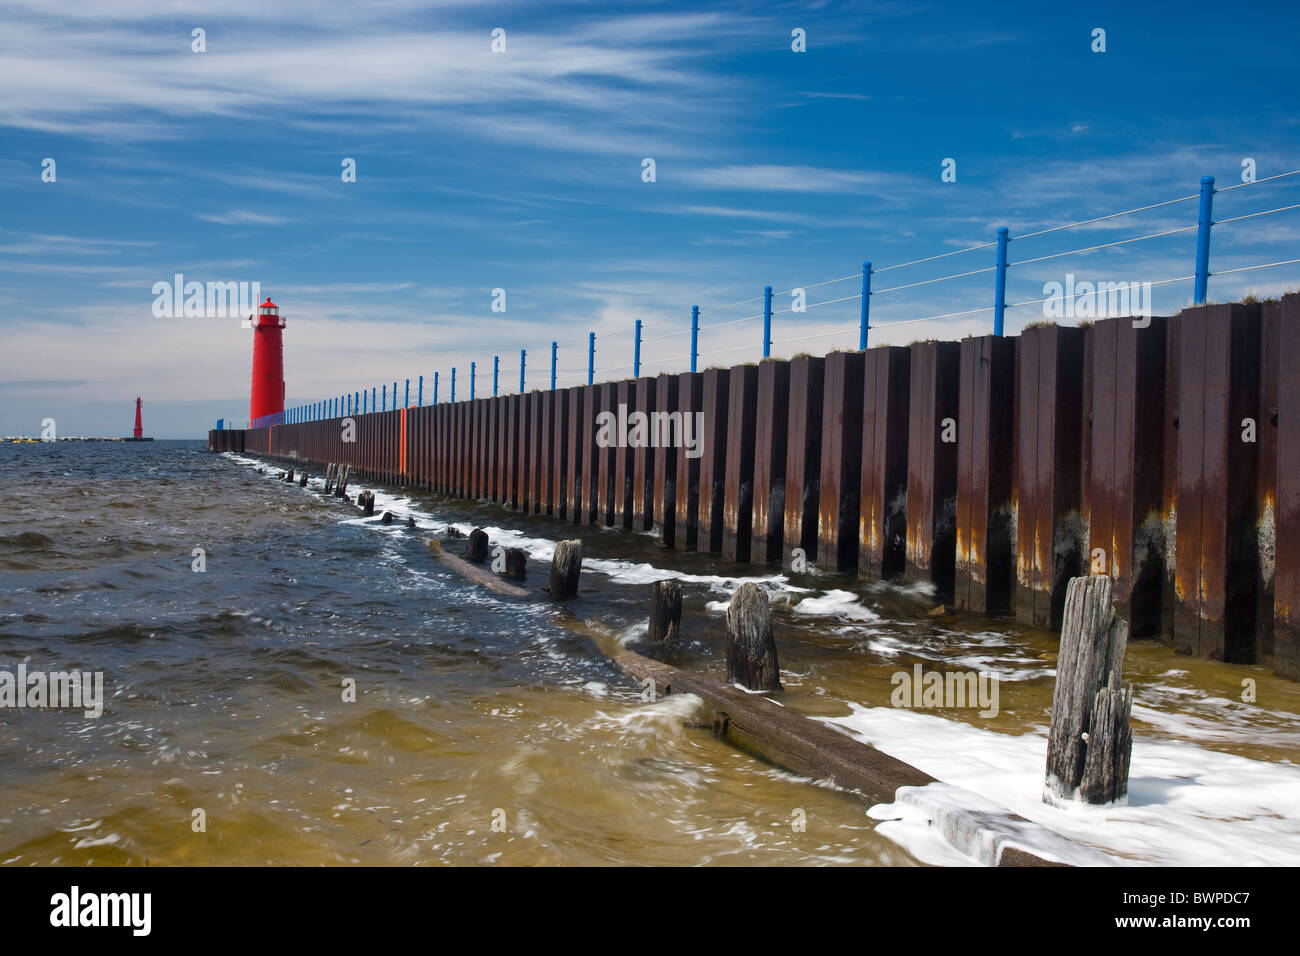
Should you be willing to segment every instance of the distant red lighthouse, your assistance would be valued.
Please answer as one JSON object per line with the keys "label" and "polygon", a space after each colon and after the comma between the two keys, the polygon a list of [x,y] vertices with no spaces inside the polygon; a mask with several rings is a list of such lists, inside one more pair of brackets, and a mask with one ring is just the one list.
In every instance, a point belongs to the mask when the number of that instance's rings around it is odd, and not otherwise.
{"label": "distant red lighthouse", "polygon": [[152,437],[144,437],[142,423],[142,398],[138,396],[136,400],[136,404],[135,423],[132,437],[122,439],[123,441],[142,442],[150,442],[154,440]]}
{"label": "distant red lighthouse", "polygon": [[284,412],[285,388],[283,369],[283,351],[282,332],[286,321],[280,316],[278,307],[268,297],[258,310],[258,315],[252,318],[254,337],[249,423],[254,427],[257,420]]}

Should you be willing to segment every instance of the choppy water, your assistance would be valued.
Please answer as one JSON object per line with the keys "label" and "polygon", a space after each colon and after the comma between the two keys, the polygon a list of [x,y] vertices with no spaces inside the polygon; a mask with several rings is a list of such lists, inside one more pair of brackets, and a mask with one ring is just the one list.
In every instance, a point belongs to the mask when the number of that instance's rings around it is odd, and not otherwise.
{"label": "choppy water", "polygon": [[[905,812],[868,814],[865,802],[761,763],[694,727],[690,697],[644,703],[639,690],[561,623],[571,612],[634,641],[644,628],[649,581],[680,575],[685,591],[684,645],[674,662],[721,676],[721,610],[740,577],[757,580],[773,595],[788,706],[841,722],[943,778],[978,779],[972,754],[1006,765],[1009,746],[1030,764],[1050,707],[1054,637],[1006,622],[926,616],[932,600],[921,590],[815,575],[790,578],[664,550],[652,536],[585,528],[584,594],[568,608],[492,597],[430,560],[421,538],[454,524],[530,550],[530,585],[541,585],[552,542],[576,529],[487,506],[380,490],[380,507],[417,518],[417,530],[360,519],[355,508],[261,474],[246,460],[208,454],[197,441],[145,444],[0,445],[9,494],[0,517],[0,669],[103,671],[107,700],[99,719],[72,711],[0,709],[0,862],[87,864],[443,863],[464,864],[911,864],[949,861],[906,832]],[[1137,682],[1135,777],[1144,741],[1185,748],[1187,765],[1208,773],[1216,761],[1237,761],[1261,774],[1259,792],[1240,806],[1214,788],[1219,814],[1266,821],[1241,841],[1300,853],[1293,809],[1274,813],[1269,787],[1299,780],[1300,691],[1263,671],[1177,658],[1157,645],[1133,645],[1127,674]],[[891,673],[916,664],[988,670],[1002,676],[1000,715],[990,721],[965,710],[922,714],[888,708]],[[1116,845],[1100,816],[1073,836],[1129,859],[1156,859],[1137,839]],[[1259,680],[1260,704],[1237,704],[1241,673]],[[1205,817],[1204,802],[1192,801],[1176,819]],[[356,703],[342,700],[345,678],[357,682]],[[195,547],[206,552],[206,571],[192,570]],[[1143,834],[1160,824],[1136,807]],[[1180,777],[1177,756],[1157,773]],[[207,831],[194,832],[194,811],[202,809]]]}

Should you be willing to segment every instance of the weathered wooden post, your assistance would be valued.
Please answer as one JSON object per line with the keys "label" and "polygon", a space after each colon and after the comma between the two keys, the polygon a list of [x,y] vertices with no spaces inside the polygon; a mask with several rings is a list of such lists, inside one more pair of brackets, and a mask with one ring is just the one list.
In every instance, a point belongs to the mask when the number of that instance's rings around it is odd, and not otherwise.
{"label": "weathered wooden post", "polygon": [[394,519],[393,514],[389,511],[385,511],[381,518],[381,524],[386,525],[391,525]]}
{"label": "weathered wooden post", "polygon": [[727,611],[727,681],[737,683],[751,690],[768,691],[781,690],[777,652],[772,630],[770,608],[766,594],[753,583],[744,583],[733,595]]}
{"label": "weathered wooden post", "polygon": [[1100,804],[1114,802],[1126,794],[1133,736],[1129,724],[1132,702],[1132,686],[1121,686],[1123,660],[1129,625],[1116,615],[1112,596],[1113,580],[1108,576],[1074,577],[1067,587],[1049,739],[1044,800],[1080,798],[1087,803]]}
{"label": "weathered wooden post", "polygon": [[307,487],[308,483],[308,474],[304,471],[301,475],[298,482],[300,487]]}
{"label": "weathered wooden post", "polygon": [[466,553],[465,555],[468,560],[481,563],[487,559],[489,551],[489,542],[488,535],[480,528],[476,528],[470,534]]}
{"label": "weathered wooden post", "polygon": [[559,542],[555,548],[548,589],[551,599],[567,599],[577,594],[582,558],[582,542],[579,538]]}
{"label": "weathered wooden post", "polygon": [[362,508],[364,516],[373,516],[374,512],[374,496],[373,492],[366,491],[361,493],[358,497],[358,505]]}
{"label": "weathered wooden post", "polygon": [[292,483],[295,479],[295,470],[291,467],[288,471],[284,479],[286,481]]}
{"label": "weathered wooden post", "polygon": [[505,567],[503,575],[507,580],[524,580],[526,576],[526,553],[523,549],[515,548],[506,548],[505,553]]}
{"label": "weathered wooden post", "polygon": [[328,464],[324,482],[324,494],[328,496],[332,493],[332,490],[336,466],[333,464]]}
{"label": "weathered wooden post", "polygon": [[666,580],[652,583],[652,604],[649,621],[649,641],[655,644],[672,642],[676,640],[679,634],[682,609],[682,592],[680,583],[674,580]]}

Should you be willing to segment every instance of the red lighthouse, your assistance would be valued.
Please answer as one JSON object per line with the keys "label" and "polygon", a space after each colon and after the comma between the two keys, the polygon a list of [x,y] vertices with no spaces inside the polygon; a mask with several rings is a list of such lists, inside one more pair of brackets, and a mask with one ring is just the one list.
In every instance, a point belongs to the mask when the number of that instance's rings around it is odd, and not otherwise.
{"label": "red lighthouse", "polygon": [[286,321],[280,316],[278,307],[268,298],[258,309],[258,314],[251,319],[254,335],[250,408],[250,426],[256,427],[257,420],[284,412],[285,388],[283,369],[283,351],[282,332]]}
{"label": "red lighthouse", "polygon": [[142,417],[142,398],[138,396],[136,402],[136,406],[135,421],[133,433],[133,438],[139,440],[143,438]]}

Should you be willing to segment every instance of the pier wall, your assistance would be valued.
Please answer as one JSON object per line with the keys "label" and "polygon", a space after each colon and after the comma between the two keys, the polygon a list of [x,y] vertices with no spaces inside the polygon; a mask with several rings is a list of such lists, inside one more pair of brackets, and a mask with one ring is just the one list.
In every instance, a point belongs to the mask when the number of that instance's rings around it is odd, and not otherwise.
{"label": "pier wall", "polygon": [[[309,465],[344,464],[360,479],[477,499],[571,523],[654,531],[669,548],[712,552],[725,561],[798,570],[800,560],[825,572],[930,583],[939,603],[969,613],[1009,613],[1028,626],[1058,628],[1067,579],[1086,572],[1109,574],[1134,638],[1159,639],[1182,654],[1269,666],[1279,675],[1300,680],[1300,361],[1300,294],[1276,302],[1199,306],[1170,317],[1104,319],[1084,328],[1041,326],[1012,337],[917,343],[583,386],[263,428],[209,432],[208,447]],[[689,417],[692,446],[655,428],[654,413]]]}

